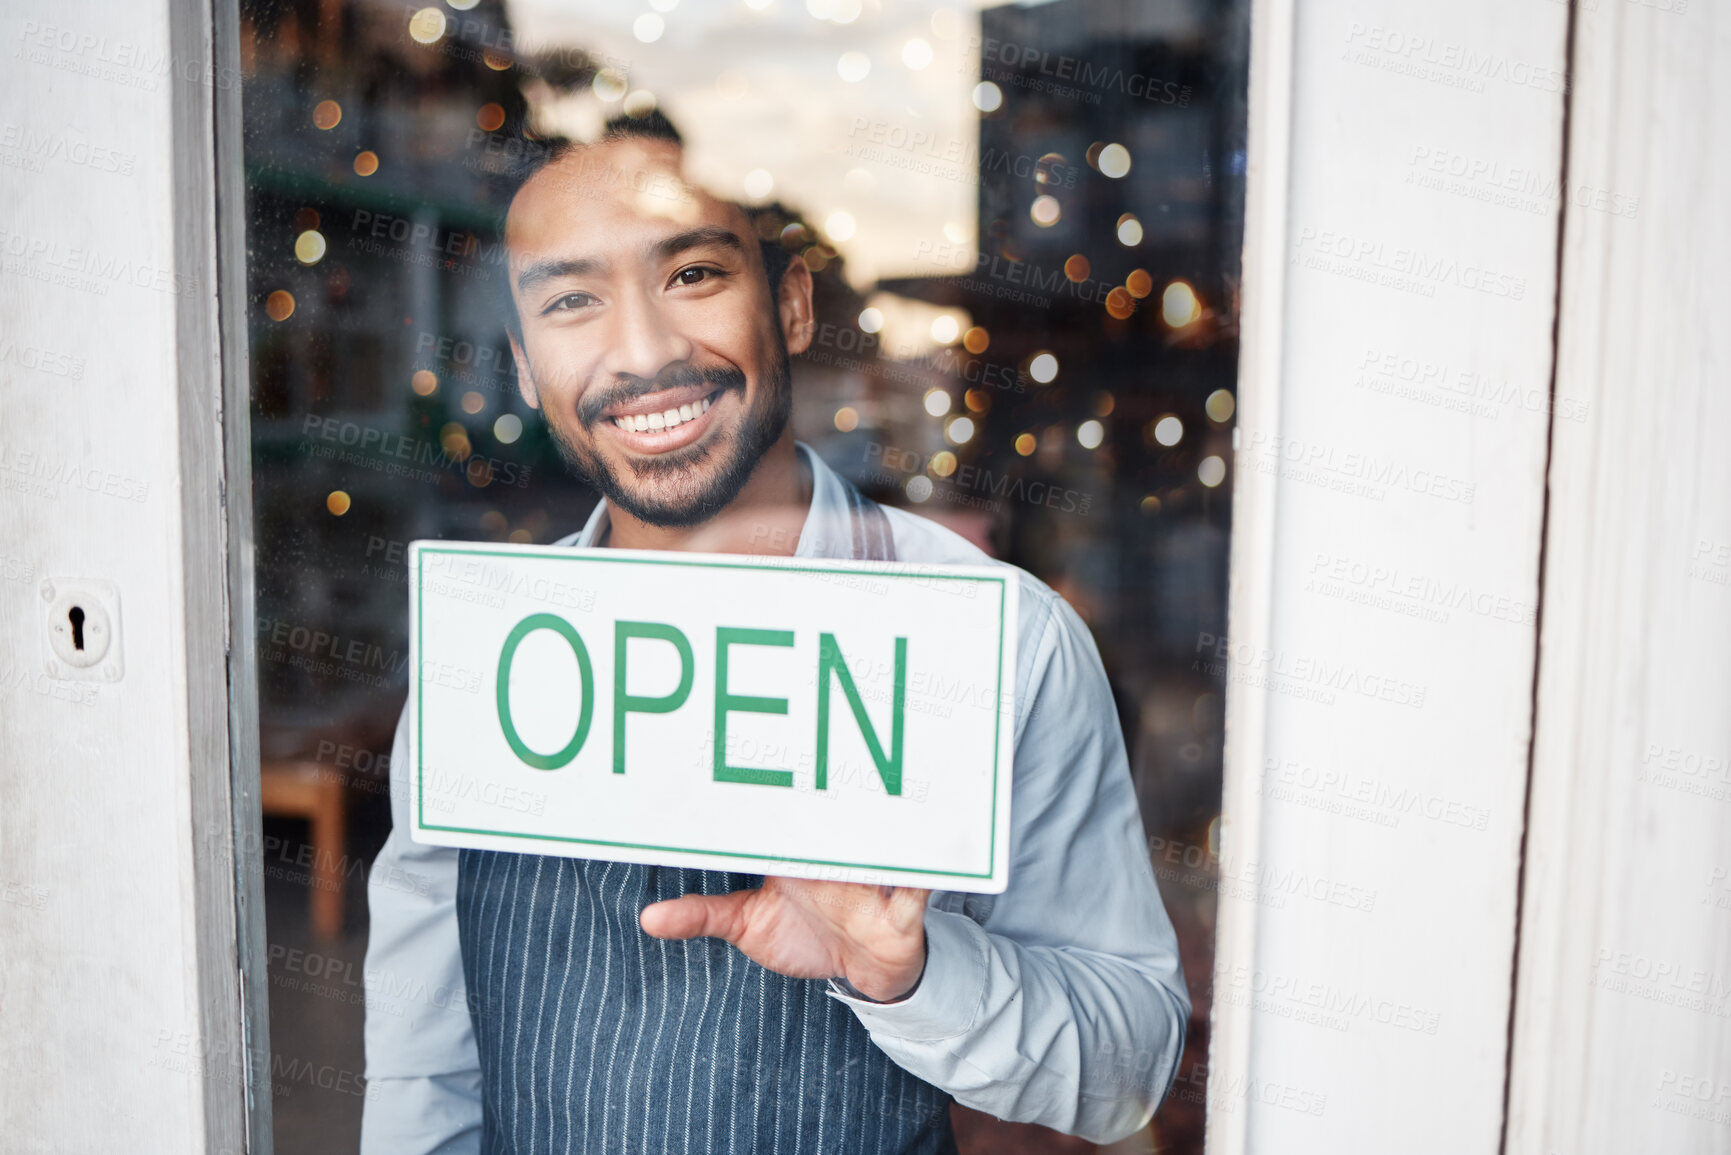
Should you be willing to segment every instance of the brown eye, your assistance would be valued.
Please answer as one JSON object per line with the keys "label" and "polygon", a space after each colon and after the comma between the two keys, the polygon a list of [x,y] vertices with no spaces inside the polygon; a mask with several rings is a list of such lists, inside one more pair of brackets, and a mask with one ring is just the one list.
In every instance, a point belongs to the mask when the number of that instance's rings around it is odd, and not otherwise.
{"label": "brown eye", "polygon": [[546,312],[563,311],[573,311],[586,307],[595,300],[587,293],[575,292],[562,295],[554,300],[548,308]]}
{"label": "brown eye", "polygon": [[704,267],[691,267],[680,271],[675,275],[674,282],[680,285],[695,285],[707,279],[717,271]]}

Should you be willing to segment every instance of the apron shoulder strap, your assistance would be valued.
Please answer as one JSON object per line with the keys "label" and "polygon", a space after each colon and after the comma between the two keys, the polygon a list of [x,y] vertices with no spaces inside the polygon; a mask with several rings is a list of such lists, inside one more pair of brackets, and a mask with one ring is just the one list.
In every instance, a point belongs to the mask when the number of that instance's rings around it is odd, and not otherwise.
{"label": "apron shoulder strap", "polygon": [[852,529],[853,555],[856,560],[895,561],[896,557],[893,535],[888,519],[881,506],[865,496],[847,479],[838,477],[847,499]]}

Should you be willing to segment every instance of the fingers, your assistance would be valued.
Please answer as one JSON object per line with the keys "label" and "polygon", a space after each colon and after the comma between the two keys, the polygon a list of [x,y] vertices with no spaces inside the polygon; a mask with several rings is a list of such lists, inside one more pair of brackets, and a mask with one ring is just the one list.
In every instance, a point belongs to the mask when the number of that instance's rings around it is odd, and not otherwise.
{"label": "fingers", "polygon": [[703,936],[719,937],[735,944],[743,931],[743,908],[754,891],[741,891],[719,896],[687,895],[680,898],[650,904],[640,913],[640,925],[645,932],[655,937],[668,939],[686,939]]}

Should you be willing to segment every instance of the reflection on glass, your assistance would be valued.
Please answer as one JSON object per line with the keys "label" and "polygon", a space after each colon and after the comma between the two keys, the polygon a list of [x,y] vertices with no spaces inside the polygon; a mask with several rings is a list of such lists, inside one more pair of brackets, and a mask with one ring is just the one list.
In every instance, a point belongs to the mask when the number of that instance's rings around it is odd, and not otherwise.
{"label": "reflection on glass", "polygon": [[[367,870],[388,829],[388,752],[407,677],[405,545],[416,538],[550,542],[580,527],[596,496],[564,470],[542,420],[520,398],[503,322],[499,217],[525,155],[553,135],[592,140],[611,117],[662,115],[685,137],[688,170],[748,205],[757,235],[804,261],[816,280],[814,345],[794,362],[795,434],[874,499],[915,509],[1051,583],[1092,628],[1112,683],[1158,876],[1179,935],[1195,1009],[1180,1081],[1148,1132],[1159,1151],[1200,1152],[1214,924],[1223,673],[1203,639],[1223,637],[1243,156],[1244,5],[1119,5],[1087,0],[970,10],[829,0],[627,6],[461,0],[417,8],[332,0],[243,0],[261,715],[277,1150],[354,1150],[360,1120]],[[1071,1141],[976,1120],[973,1150],[1087,1151]]]}

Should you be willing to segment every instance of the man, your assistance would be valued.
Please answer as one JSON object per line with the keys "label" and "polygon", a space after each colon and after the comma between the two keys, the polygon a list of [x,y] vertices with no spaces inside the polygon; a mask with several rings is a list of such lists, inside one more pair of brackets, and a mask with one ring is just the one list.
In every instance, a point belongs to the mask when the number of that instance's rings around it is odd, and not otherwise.
{"label": "man", "polygon": [[[473,1152],[909,1153],[953,1151],[948,1102],[1106,1142],[1143,1127],[1174,1076],[1189,1010],[1175,944],[1146,853],[1111,695],[1092,642],[1077,616],[1043,584],[1022,573],[1009,885],[994,897],[421,846],[409,841],[401,726],[393,762],[393,832],[372,874],[364,1153]],[[605,497],[583,530],[563,543],[577,548],[684,549],[987,564],[981,552],[932,522],[869,502],[791,436],[791,354],[807,349],[813,333],[812,278],[803,263],[759,242],[742,210],[685,183],[678,143],[621,127],[594,145],[555,153],[516,193],[505,228],[515,320],[510,337],[524,399],[541,412],[565,460]]]}

